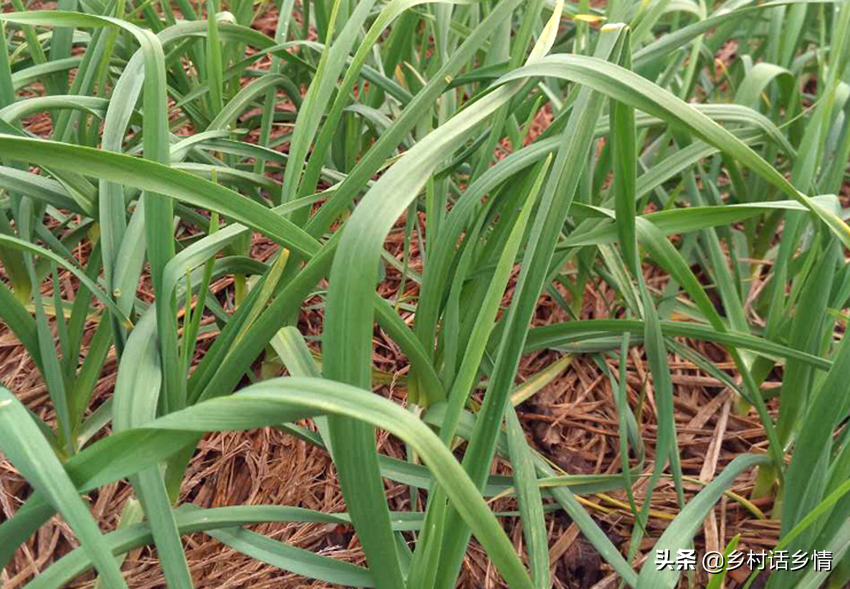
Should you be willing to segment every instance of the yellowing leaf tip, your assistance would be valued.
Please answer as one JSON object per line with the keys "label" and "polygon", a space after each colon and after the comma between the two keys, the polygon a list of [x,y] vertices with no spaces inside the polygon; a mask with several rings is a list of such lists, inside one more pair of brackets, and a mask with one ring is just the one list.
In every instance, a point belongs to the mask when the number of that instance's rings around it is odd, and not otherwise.
{"label": "yellowing leaf tip", "polygon": [[545,57],[551,49],[554,44],[556,38],[559,25],[563,12],[564,0],[557,0],[556,4],[551,17],[544,27],[525,64],[531,64]]}
{"label": "yellowing leaf tip", "polygon": [[573,16],[572,19],[576,21],[591,23],[596,23],[607,19],[603,16],[591,14],[579,14]]}
{"label": "yellowing leaf tip", "polygon": [[626,26],[624,23],[610,23],[603,25],[600,29],[601,32],[614,32],[619,31]]}

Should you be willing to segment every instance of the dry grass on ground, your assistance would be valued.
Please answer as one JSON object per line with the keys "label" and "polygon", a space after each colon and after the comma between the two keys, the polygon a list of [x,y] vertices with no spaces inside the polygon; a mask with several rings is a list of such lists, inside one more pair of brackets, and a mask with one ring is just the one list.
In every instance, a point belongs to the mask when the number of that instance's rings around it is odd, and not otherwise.
{"label": "dry grass on ground", "polygon": [[[271,504],[297,506],[334,513],[346,510],[328,454],[279,431],[268,430],[208,435],[200,445],[182,486],[183,499],[202,507]],[[616,473],[621,468],[615,406],[609,380],[590,358],[576,354],[563,372],[520,408],[520,416],[537,448],[568,474]],[[765,438],[756,416],[738,417],[732,410],[730,397],[722,384],[682,358],[671,355],[670,362],[676,394],[677,420],[684,475],[708,481],[741,452],[764,451]],[[243,587],[295,589],[302,587],[331,587],[283,572],[235,552],[202,533],[187,538],[187,555],[198,587]],[[607,578],[608,569],[565,514],[556,512],[548,516],[551,560],[558,589],[586,589]],[[777,522],[760,520],[727,496],[707,523],[698,544],[717,549],[738,533],[744,548],[770,548],[779,532]],[[364,562],[359,546],[348,527],[316,524],[265,524],[253,530],[302,548],[354,562]],[[4,326],[0,326],[0,370],[5,386],[16,391],[34,412],[49,422],[51,410],[47,392],[26,352]],[[76,545],[71,532],[59,518],[53,518],[18,554],[5,573],[4,588],[15,589]],[[633,349],[628,368],[628,393],[649,450],[647,475],[650,471],[655,431],[651,381],[639,348]],[[586,497],[584,503],[604,525],[612,540],[625,551],[633,522],[624,493]],[[378,331],[375,335],[374,366],[394,378],[393,384],[376,389],[403,402],[407,362],[395,346]],[[115,527],[123,504],[132,489],[122,482],[90,494],[91,508],[106,531]],[[130,586],[139,589],[164,586],[155,554],[148,548],[132,553],[125,564]],[[641,548],[648,551],[677,509],[672,484],[663,482],[653,496],[649,534]],[[15,513],[31,490],[5,460],[0,463],[0,505],[5,518]],[[481,549],[474,544],[465,562],[462,588],[502,587]],[[605,318],[614,293],[604,284],[588,284],[581,319]],[[519,374],[534,374],[565,356],[546,350],[526,357]],[[535,322],[540,325],[564,320],[563,311],[547,297],[541,298]],[[108,360],[96,387],[96,397],[106,399],[115,383],[116,362]],[[302,312],[300,326],[305,335],[319,337],[322,321],[320,308]],[[387,490],[394,510],[411,509],[408,487],[395,484]],[[379,289],[384,297],[395,301],[401,277],[391,269]],[[403,459],[405,449],[396,439],[380,436],[381,452]],[[724,350],[711,345],[688,342],[729,370],[733,364],[723,362]],[[402,260],[403,226],[399,226],[385,246]],[[753,484],[752,475],[740,477],[732,491],[746,497]],[[260,258],[271,254],[273,246],[263,238],[256,240],[252,252]],[[212,290],[222,297],[231,290],[229,278],[213,285]],[[498,498],[497,510],[515,510],[514,501]],[[521,547],[521,529],[510,523],[510,537]],[[76,286],[69,276],[61,281],[70,294]],[[640,504],[644,485],[638,482],[634,491]],[[415,284],[407,283],[405,296],[415,295]],[[91,587],[92,580],[84,578],[74,587]],[[758,503],[758,508],[769,514],[771,504]],[[663,284],[664,275],[649,277]],[[609,369],[615,374],[619,366],[612,362]],[[96,323],[92,323],[86,337],[91,337]],[[687,490],[697,491],[699,486],[693,483]]]}

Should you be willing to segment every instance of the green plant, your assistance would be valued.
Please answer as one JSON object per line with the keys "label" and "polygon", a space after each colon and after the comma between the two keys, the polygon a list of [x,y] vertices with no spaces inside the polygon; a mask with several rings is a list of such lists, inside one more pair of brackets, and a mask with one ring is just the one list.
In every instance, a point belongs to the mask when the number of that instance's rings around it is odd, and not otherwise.
{"label": "green plant", "polygon": [[[45,381],[57,419],[53,428],[28,412],[12,393],[0,388],[0,448],[36,490],[20,511],[0,525],[0,565],[56,511],[69,523],[82,544],[26,586],[57,588],[91,567],[108,587],[125,587],[116,557],[144,544],[155,544],[169,588],[192,587],[180,535],[204,530],[232,548],[293,572],[345,586],[452,588],[473,534],[511,588],[551,586],[543,497],[565,511],[625,584],[643,589],[677,586],[681,572],[632,566],[649,517],[649,499],[639,509],[630,490],[645,455],[638,424],[624,394],[627,352],[642,345],[653,380],[658,432],[647,497],[662,477],[673,478],[681,510],[655,548],[683,549],[738,474],[759,466],[758,494],[779,496],[784,546],[810,551],[833,549],[840,563],[832,575],[810,570],[772,576],[770,587],[843,586],[850,577],[847,417],[850,344],[843,336],[850,277],[844,254],[850,235],[839,199],[850,155],[849,6],[846,2],[609,1],[604,9],[558,0],[415,0],[276,3],[279,19],[274,39],[249,27],[266,2],[192,3],[60,0],[57,10],[31,10],[16,0],[0,16],[0,190],[0,317],[29,353]],[[543,348],[619,358],[621,373],[612,375],[621,431],[622,473],[587,480],[558,473],[527,441],[513,406],[535,392],[514,390],[521,357]],[[335,516],[282,506],[244,506],[204,510],[176,503],[187,464],[204,432],[280,427],[329,450],[350,512]],[[677,444],[668,350],[683,354],[735,391],[739,411],[756,410],[770,443],[766,455],[741,455],[687,502]],[[350,565],[260,536],[240,526],[269,521],[353,523],[370,568]],[[418,212],[424,212],[424,272],[398,268],[419,292],[414,300],[385,301],[375,290],[382,264],[398,264],[382,248],[397,220],[407,217],[406,253]],[[421,417],[372,392],[372,337],[376,321],[409,359],[408,403],[423,410]],[[79,494],[128,477],[144,512],[144,520],[103,535]],[[518,555],[483,496],[496,453],[512,463],[514,478],[501,488],[517,497],[530,571]],[[618,295],[612,318],[531,326],[540,295],[547,292],[573,317],[590,278],[605,281]],[[626,489],[636,525],[624,556],[576,498],[580,494]],[[429,485],[425,512],[389,513],[381,478],[401,480],[412,468]],[[320,368],[295,326],[299,312],[328,278]],[[121,359],[113,395],[90,414],[93,386],[112,348]],[[376,452],[374,428],[390,431],[425,463],[402,465]],[[675,337],[722,343],[736,367],[734,378]],[[773,420],[761,384],[779,366],[783,375],[778,420]],[[259,233],[281,246],[269,264],[250,258],[250,236]],[[291,377],[260,379],[251,366],[261,356],[283,362]],[[720,46],[737,42],[737,56],[717,78],[707,69]],[[553,122],[525,148],[527,130],[544,104],[552,108]],[[231,306],[207,294],[213,279],[229,276],[235,281]],[[40,112],[50,115],[49,136],[33,136],[20,121]],[[661,292],[644,279],[644,263],[660,266],[670,278]],[[59,267],[76,278],[73,300],[61,297]],[[155,305],[136,297],[143,271],[150,275]],[[80,346],[89,321],[98,324],[84,359]],[[218,332],[196,363],[200,332]],[[506,138],[513,153],[494,162],[495,147]],[[82,243],[92,248],[82,267],[72,251]],[[467,441],[461,463],[450,450],[456,439]],[[484,387],[483,405],[470,405],[470,392]],[[293,423],[313,417],[318,434]],[[412,329],[398,313],[416,314]],[[311,22],[321,42],[308,41]],[[294,110],[275,109],[284,97]]]}

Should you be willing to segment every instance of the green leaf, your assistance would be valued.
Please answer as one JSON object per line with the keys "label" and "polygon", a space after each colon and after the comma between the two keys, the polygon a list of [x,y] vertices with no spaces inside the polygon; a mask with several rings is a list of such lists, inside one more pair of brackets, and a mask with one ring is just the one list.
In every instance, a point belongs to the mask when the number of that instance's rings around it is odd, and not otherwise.
{"label": "green leaf", "polygon": [[54,453],[25,409],[10,391],[0,386],[0,448],[16,468],[38,492],[43,493],[50,502],[63,517],[77,536],[98,572],[111,587],[127,587],[119,569],[95,521]]}

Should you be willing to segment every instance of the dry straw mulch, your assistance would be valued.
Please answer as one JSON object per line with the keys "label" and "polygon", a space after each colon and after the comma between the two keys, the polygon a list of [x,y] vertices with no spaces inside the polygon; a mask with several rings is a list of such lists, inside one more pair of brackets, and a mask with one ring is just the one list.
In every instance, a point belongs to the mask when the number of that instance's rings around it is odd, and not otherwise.
{"label": "dry straw mulch", "polygon": [[[346,510],[328,454],[273,428],[259,431],[208,435],[200,444],[182,487],[183,499],[202,507],[272,504],[296,506],[334,513]],[[621,468],[616,410],[609,380],[589,357],[576,354],[566,369],[546,387],[519,407],[522,421],[537,448],[568,474],[617,473]],[[740,452],[764,452],[765,437],[755,416],[739,417],[733,411],[731,396],[721,383],[673,354],[669,359],[675,388],[679,446],[685,475],[707,482]],[[272,587],[288,589],[331,586],[309,581],[245,557],[201,533],[186,538],[187,555],[198,587]],[[557,588],[582,589],[615,585],[608,569],[567,516],[557,511],[548,515],[552,564]],[[737,533],[744,549],[767,549],[775,542],[779,527],[772,521],[760,521],[727,496],[707,521],[697,548],[720,549]],[[349,527],[313,524],[266,524],[253,530],[306,549],[364,565],[358,542]],[[59,518],[54,518],[18,553],[1,578],[6,589],[16,589],[76,545],[73,534]],[[39,416],[50,422],[52,411],[47,392],[30,358],[5,326],[0,326],[0,377]],[[628,365],[628,393],[649,453],[645,473],[651,472],[656,428],[652,384],[640,348],[633,348]],[[583,497],[583,503],[625,553],[633,524],[624,492]],[[407,361],[379,330],[375,331],[375,368],[395,377],[394,383],[375,390],[404,404]],[[106,531],[115,528],[122,506],[133,490],[119,482],[89,494],[92,510]],[[146,548],[133,552],[123,565],[131,587],[142,589],[164,586],[154,549]],[[671,482],[662,482],[652,497],[653,516],[640,552],[651,555],[652,544],[678,510]],[[0,462],[0,511],[5,519],[16,512],[31,490],[6,460]],[[474,543],[465,561],[461,587],[470,588],[504,586],[481,549]],[[615,294],[604,284],[587,284],[581,318],[606,318]],[[519,375],[533,375],[563,357],[563,353],[544,351],[525,357]],[[111,357],[97,383],[94,406],[108,397],[115,382],[116,362]],[[541,325],[566,320],[562,310],[545,295],[540,302],[535,322]],[[300,328],[308,337],[321,335],[322,310],[313,306],[301,315]],[[408,487],[388,482],[392,510],[411,510]],[[391,268],[379,289],[382,295],[393,301],[402,280]],[[379,444],[385,454],[404,459],[404,448],[397,440],[381,434]],[[688,342],[729,370],[724,351],[710,344]],[[404,227],[400,224],[385,246],[401,260]],[[259,259],[271,255],[275,246],[259,237],[251,250]],[[732,491],[746,497],[753,485],[752,474],[740,477]],[[521,528],[514,520],[505,520],[506,528],[521,550]],[[223,301],[231,282],[225,278],[211,288]],[[501,511],[517,508],[511,499],[497,499],[493,507]],[[642,504],[646,477],[635,485],[636,500]],[[77,288],[70,277],[62,279],[66,297]],[[93,585],[91,574],[74,583],[74,588]],[[650,280],[663,284],[664,277],[647,267]],[[494,472],[509,473],[507,463],[497,462]],[[405,296],[415,295],[415,284],[407,281]],[[419,263],[414,239],[412,266]],[[771,504],[757,504],[768,515]],[[687,491],[698,492],[698,484],[689,484]],[[619,365],[612,361],[609,368],[615,375]],[[85,333],[91,338],[95,323]]]}

